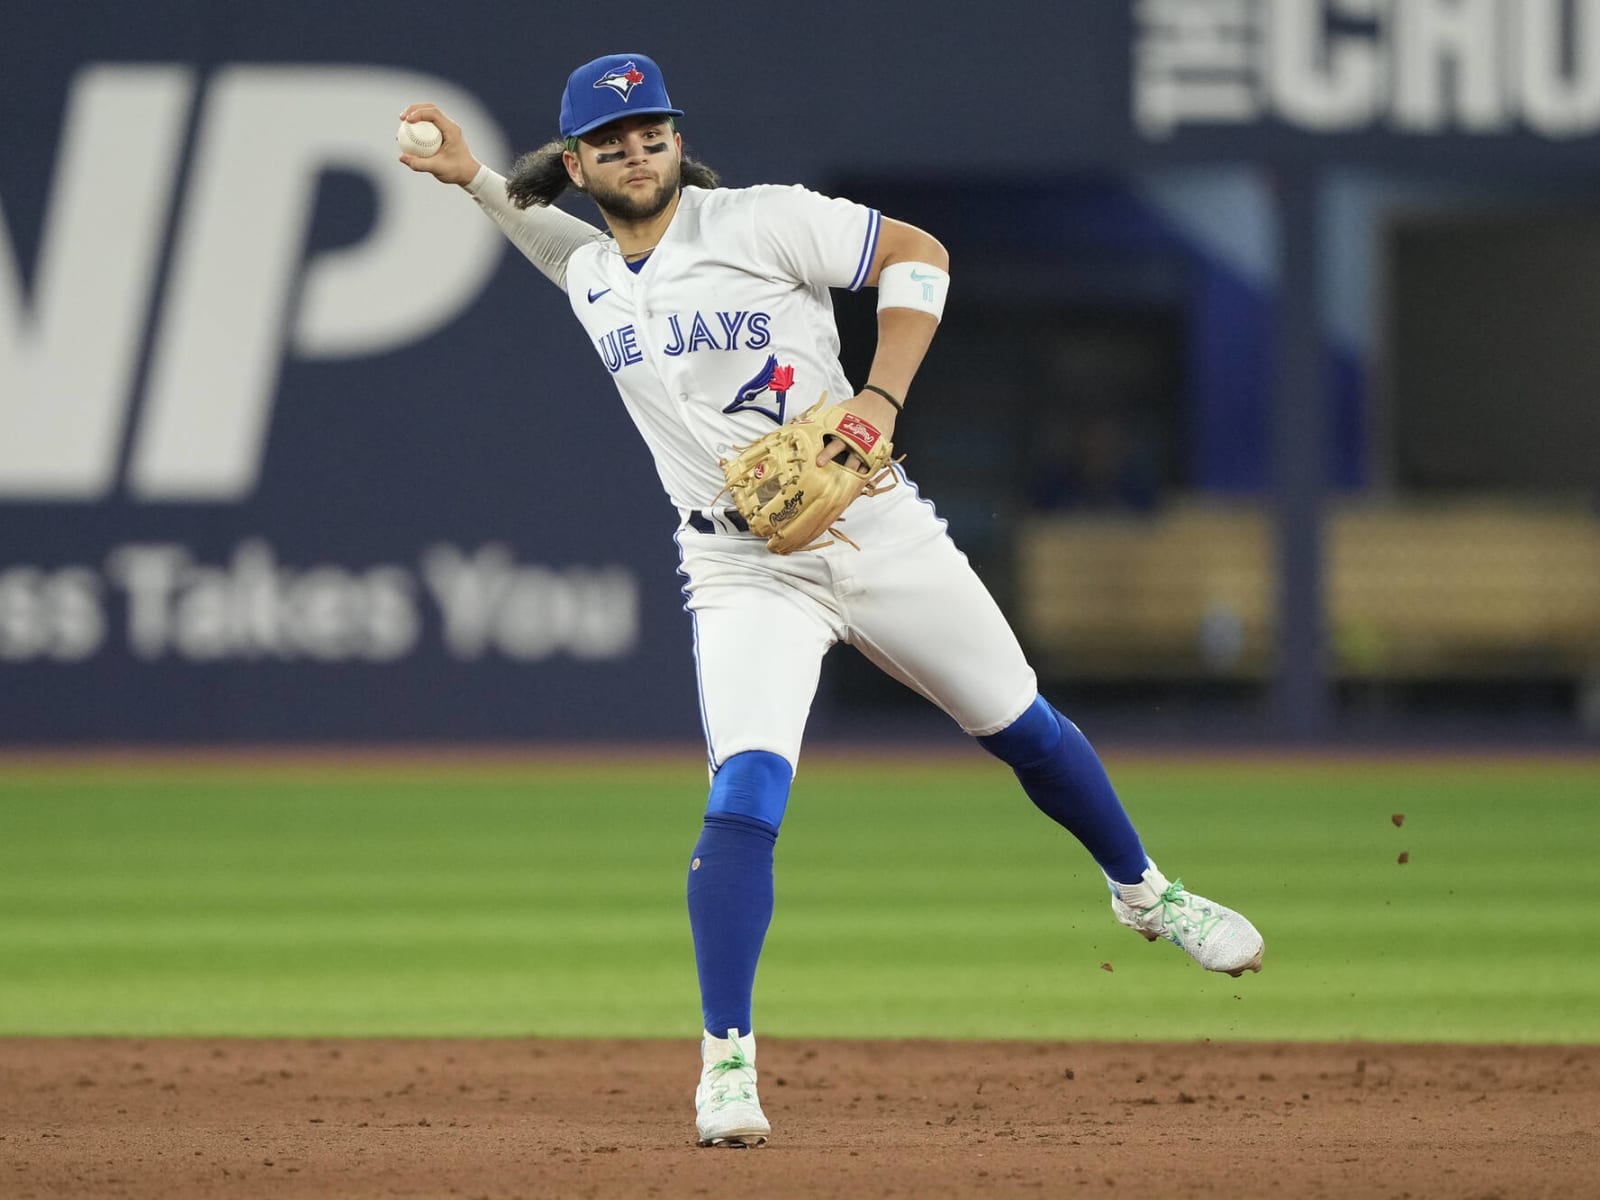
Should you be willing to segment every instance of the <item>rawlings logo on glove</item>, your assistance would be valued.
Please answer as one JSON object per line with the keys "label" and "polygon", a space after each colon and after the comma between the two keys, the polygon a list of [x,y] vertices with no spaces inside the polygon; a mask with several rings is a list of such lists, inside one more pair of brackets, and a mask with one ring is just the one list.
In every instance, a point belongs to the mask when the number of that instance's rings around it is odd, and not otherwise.
{"label": "rawlings logo on glove", "polygon": [[[745,448],[732,460],[721,460],[728,494],[754,534],[766,539],[767,549],[780,555],[821,548],[839,541],[860,548],[836,527],[848,507],[861,495],[873,496],[894,487],[890,443],[873,424],[839,406],[825,409],[827,394],[792,423],[778,427]],[[830,435],[846,447],[820,466],[816,463]]]}

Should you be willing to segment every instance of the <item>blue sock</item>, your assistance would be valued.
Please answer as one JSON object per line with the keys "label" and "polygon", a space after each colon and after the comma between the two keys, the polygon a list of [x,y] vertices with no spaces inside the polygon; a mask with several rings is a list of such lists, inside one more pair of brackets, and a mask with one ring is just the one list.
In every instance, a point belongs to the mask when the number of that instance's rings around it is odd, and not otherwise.
{"label": "blue sock", "polygon": [[754,977],[774,905],[774,850],[793,772],[783,757],[765,752],[749,752],[729,758],[714,778],[704,824],[688,874],[687,899],[703,1008],[704,1030],[723,1037],[729,1029],[750,1033]]}
{"label": "blue sock", "polygon": [[1081,842],[1109,877],[1120,883],[1139,882],[1148,863],[1142,844],[1098,757],[1081,731],[1040,696],[1014,723],[998,733],[976,739],[986,750],[1011,766],[1027,795],[1043,813],[1068,830]]}

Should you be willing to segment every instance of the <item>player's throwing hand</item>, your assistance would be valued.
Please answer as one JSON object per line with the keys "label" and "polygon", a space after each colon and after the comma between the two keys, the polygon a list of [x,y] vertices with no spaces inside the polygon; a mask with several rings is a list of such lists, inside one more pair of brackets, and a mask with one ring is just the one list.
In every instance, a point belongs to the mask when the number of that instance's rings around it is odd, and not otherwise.
{"label": "player's throwing hand", "polygon": [[478,172],[481,164],[470,152],[460,126],[445,116],[437,106],[429,103],[419,103],[408,106],[399,116],[402,121],[412,122],[424,120],[431,121],[439,127],[443,138],[440,148],[434,155],[425,157],[404,153],[399,156],[401,162],[416,172],[432,174],[444,183],[462,185],[471,182]]}

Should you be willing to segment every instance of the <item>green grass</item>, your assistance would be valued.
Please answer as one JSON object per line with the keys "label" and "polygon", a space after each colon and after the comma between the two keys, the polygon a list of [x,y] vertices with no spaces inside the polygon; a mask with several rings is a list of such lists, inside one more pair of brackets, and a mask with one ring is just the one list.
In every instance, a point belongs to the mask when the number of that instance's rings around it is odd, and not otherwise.
{"label": "green grass", "polygon": [[[1098,873],[1080,847],[1029,806],[1003,769],[978,755],[917,765],[805,764],[778,849],[778,909],[757,988],[757,1028],[773,1036],[1600,1041],[1600,963],[1591,915],[1600,832],[1600,766],[1592,761],[1113,761],[1111,769],[1156,861],[1200,891],[1246,910],[1268,937],[1267,970],[1239,980],[1202,972],[1169,945],[1149,945],[1112,922]],[[0,767],[0,1034],[693,1036],[699,1015],[682,886],[704,799],[704,775],[689,755],[682,764],[380,767]]]}

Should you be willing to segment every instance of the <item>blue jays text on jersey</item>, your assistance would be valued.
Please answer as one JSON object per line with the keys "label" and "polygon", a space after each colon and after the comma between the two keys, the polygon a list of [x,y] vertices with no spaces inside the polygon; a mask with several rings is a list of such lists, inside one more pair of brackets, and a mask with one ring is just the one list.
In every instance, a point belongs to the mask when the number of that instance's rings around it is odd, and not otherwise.
{"label": "blue jays text on jersey", "polygon": [[[672,357],[707,349],[716,350],[764,349],[771,343],[770,316],[767,312],[714,312],[710,321],[703,313],[697,311],[692,314],[671,314],[666,319],[668,334],[661,352]],[[635,326],[631,323],[607,332],[596,340],[597,348],[608,370],[614,373],[625,367],[642,361]]]}

